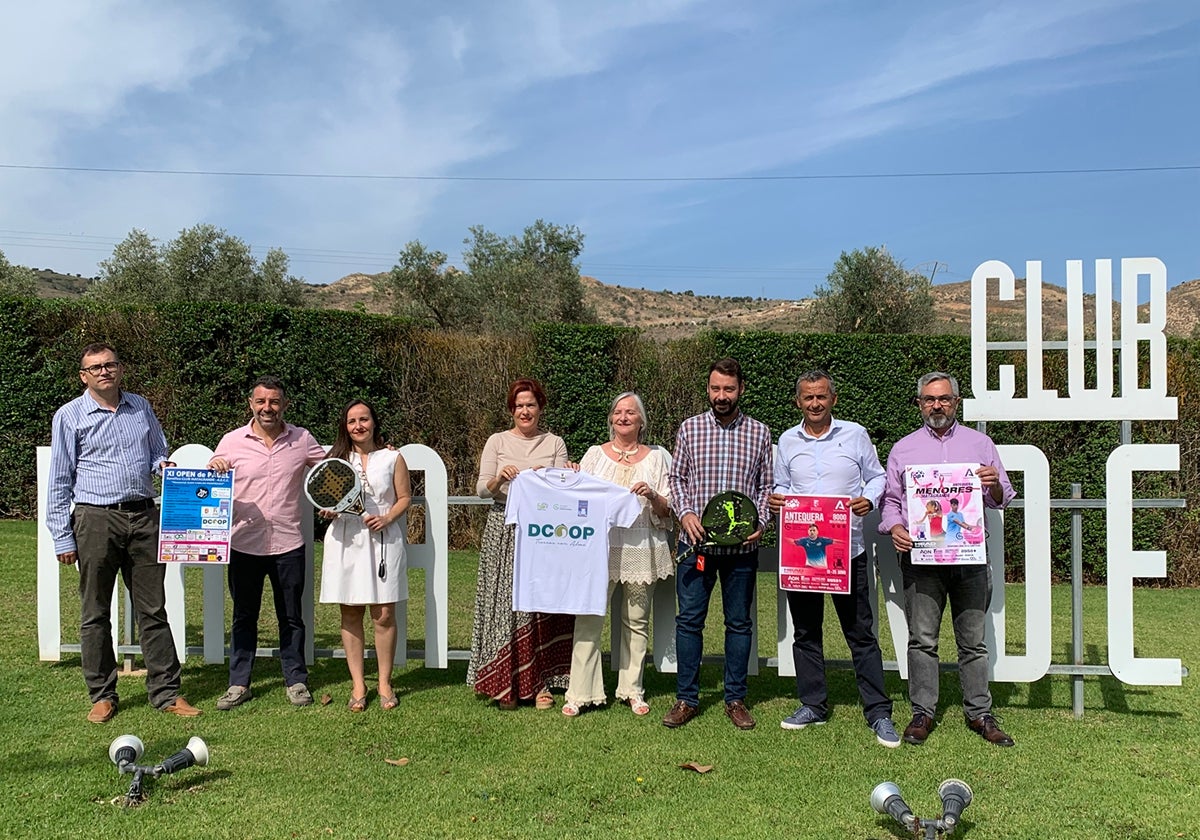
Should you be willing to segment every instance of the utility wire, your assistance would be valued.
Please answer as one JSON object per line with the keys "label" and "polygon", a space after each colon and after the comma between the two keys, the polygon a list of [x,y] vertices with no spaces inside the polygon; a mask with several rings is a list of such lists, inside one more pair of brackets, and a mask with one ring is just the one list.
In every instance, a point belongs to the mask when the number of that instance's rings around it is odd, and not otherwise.
{"label": "utility wire", "polygon": [[196,170],[15,164],[0,164],[0,169],[13,170],[114,174],[252,178],[395,181],[534,183],[693,183],[716,182],[783,182],[796,181],[992,177],[1148,173],[1200,171],[1200,164],[1134,167],[897,172],[708,176],[660,176],[646,177],[624,176],[587,177],[565,176],[488,176],[410,175],[367,173],[317,173],[216,170]]}

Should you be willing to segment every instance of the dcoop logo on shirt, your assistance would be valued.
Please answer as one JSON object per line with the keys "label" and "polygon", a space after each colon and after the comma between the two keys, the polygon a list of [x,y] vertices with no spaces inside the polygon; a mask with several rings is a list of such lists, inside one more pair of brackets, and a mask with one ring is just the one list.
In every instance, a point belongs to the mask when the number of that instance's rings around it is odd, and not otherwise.
{"label": "dcoop logo on shirt", "polygon": [[539,537],[577,540],[581,539],[586,541],[595,534],[595,529],[589,526],[572,525],[568,526],[564,524],[540,524],[530,523],[528,527],[528,537]]}

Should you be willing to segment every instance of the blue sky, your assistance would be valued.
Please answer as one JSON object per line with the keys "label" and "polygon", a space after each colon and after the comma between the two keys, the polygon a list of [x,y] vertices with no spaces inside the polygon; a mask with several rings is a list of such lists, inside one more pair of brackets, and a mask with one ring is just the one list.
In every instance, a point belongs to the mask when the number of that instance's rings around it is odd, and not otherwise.
{"label": "blue sky", "polygon": [[[581,269],[604,282],[653,289],[789,298],[809,296],[843,250],[882,244],[906,264],[942,281],[963,280],[985,259],[1004,259],[1022,277],[1026,260],[1041,259],[1047,281],[1063,282],[1064,260],[1156,256],[1166,262],[1170,285],[1200,277],[1200,5],[1194,2],[754,2],[464,2],[449,3],[244,3],[90,2],[23,4],[7,10],[0,63],[0,247],[12,262],[88,275],[135,226],[164,241],[195,222],[210,222],[249,242],[260,256],[273,245],[290,253],[293,273],[315,283],[389,268],[406,242],[416,239],[457,259],[469,225],[513,235],[538,218],[578,226],[587,238]],[[1172,171],[964,176],[947,173],[1188,167]],[[91,169],[184,170],[210,174],[176,175],[79,171]],[[221,175],[227,172],[286,174],[292,178]]]}

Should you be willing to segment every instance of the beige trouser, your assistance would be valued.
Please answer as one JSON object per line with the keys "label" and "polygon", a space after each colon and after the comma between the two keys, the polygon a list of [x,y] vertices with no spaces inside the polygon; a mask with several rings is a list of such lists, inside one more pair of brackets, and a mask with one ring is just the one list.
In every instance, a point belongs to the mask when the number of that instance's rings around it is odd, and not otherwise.
{"label": "beige trouser", "polygon": [[[647,650],[650,609],[655,582],[648,584],[627,583],[621,584],[625,596],[618,649],[614,650],[618,664],[617,701],[643,697],[643,666]],[[565,697],[566,702],[581,706],[606,703],[606,697],[603,680],[600,643],[605,617],[593,615],[576,616],[570,677]],[[610,600],[616,584],[610,582],[609,593]]]}

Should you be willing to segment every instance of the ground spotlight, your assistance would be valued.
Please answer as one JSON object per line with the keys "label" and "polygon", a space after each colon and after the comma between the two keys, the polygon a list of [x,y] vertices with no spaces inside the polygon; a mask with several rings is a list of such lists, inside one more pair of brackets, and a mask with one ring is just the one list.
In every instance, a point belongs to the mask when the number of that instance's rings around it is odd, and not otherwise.
{"label": "ground spotlight", "polygon": [[956,779],[948,779],[939,784],[938,793],[942,803],[943,814],[942,819],[947,833],[952,832],[963,811],[971,802],[973,798],[973,793],[970,787],[963,781]]}
{"label": "ground spotlight", "polygon": [[205,742],[198,737],[192,737],[184,748],[155,765],[141,765],[135,764],[144,752],[144,745],[138,737],[133,735],[122,735],[113,741],[109,749],[109,757],[121,774],[131,773],[133,777],[129,790],[124,798],[124,805],[137,806],[146,800],[146,793],[143,787],[143,777],[157,778],[162,775],[174,773],[192,766],[206,766],[209,761],[209,751]]}
{"label": "ground spotlight", "polygon": [[126,772],[124,768],[129,765],[134,765],[144,752],[144,744],[136,735],[126,734],[115,739],[110,746],[109,751],[110,760],[116,765],[121,773]]}
{"label": "ground spotlight", "polygon": [[942,816],[936,819],[918,819],[904,800],[897,785],[892,782],[882,782],[873,789],[870,798],[872,807],[878,812],[892,817],[914,836],[926,840],[936,840],[940,835],[952,833],[960,820],[962,812],[973,800],[973,792],[966,782],[956,779],[947,779],[938,786],[938,793],[942,803]]}
{"label": "ground spotlight", "polygon": [[914,830],[917,824],[917,818],[902,797],[898,786],[891,782],[882,782],[874,788],[870,796],[871,805],[877,812],[890,816],[909,830]]}
{"label": "ground spotlight", "polygon": [[163,773],[170,774],[191,766],[207,766],[209,755],[206,743],[198,737],[192,736],[185,748],[163,760],[159,766]]}

